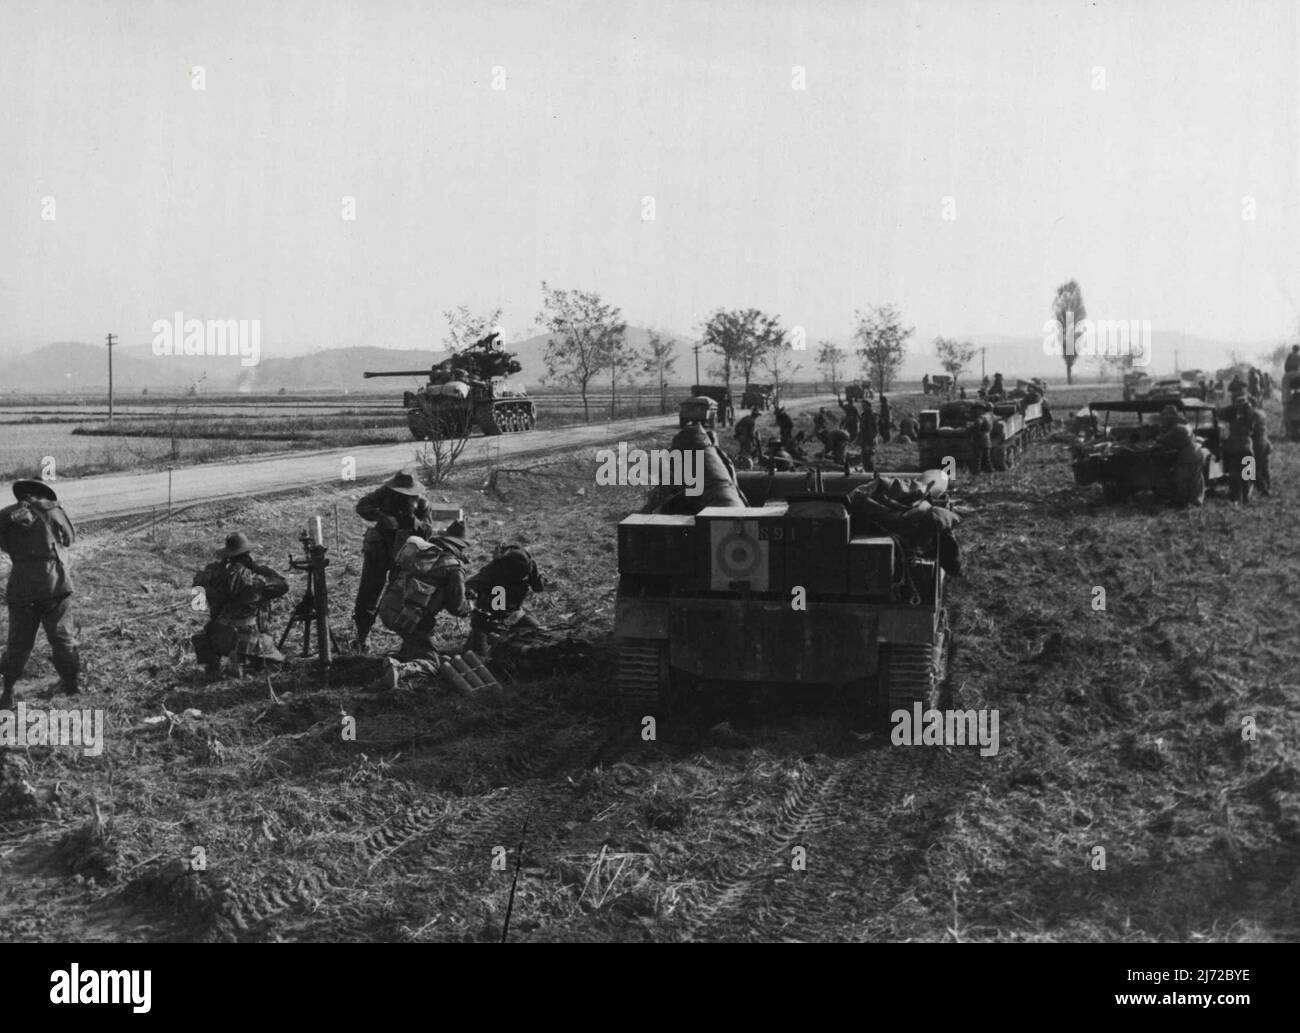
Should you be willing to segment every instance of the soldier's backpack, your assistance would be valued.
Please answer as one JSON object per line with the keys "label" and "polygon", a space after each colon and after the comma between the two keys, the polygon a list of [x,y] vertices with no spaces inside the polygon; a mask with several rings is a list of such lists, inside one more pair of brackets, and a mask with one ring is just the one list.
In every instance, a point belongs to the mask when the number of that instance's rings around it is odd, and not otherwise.
{"label": "soldier's backpack", "polygon": [[392,631],[401,635],[412,635],[426,615],[434,615],[450,603],[451,587],[458,580],[464,582],[464,570],[459,558],[439,545],[411,535],[397,551],[394,571],[380,601],[378,614],[383,624]]}

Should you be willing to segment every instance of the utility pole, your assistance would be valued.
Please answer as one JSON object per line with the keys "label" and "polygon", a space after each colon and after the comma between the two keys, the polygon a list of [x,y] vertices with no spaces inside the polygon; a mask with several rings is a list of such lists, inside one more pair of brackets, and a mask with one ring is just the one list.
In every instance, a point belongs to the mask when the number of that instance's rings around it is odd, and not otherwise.
{"label": "utility pole", "polygon": [[987,346],[983,346],[980,348],[981,354],[981,380],[986,376],[986,358]]}
{"label": "utility pole", "polygon": [[693,347],[695,362],[695,383],[699,385],[700,381],[699,364],[700,343],[696,342]]}
{"label": "utility pole", "polygon": [[113,378],[112,353],[112,348],[116,343],[114,334],[110,333],[107,335],[108,357],[108,420],[110,424],[112,423],[114,411]]}

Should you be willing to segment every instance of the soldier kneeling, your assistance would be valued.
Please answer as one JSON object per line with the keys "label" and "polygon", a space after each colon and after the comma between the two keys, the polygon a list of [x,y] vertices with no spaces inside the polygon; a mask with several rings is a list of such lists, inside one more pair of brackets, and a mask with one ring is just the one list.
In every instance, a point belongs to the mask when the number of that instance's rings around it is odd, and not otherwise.
{"label": "soldier kneeling", "polygon": [[437,675],[442,663],[433,637],[437,619],[443,611],[460,618],[470,613],[466,589],[464,566],[466,540],[445,533],[427,539],[411,535],[397,551],[394,571],[379,605],[379,618],[386,627],[402,637],[402,645],[386,674],[387,686],[394,689],[403,675]]}
{"label": "soldier kneeling", "polygon": [[465,583],[474,595],[474,609],[471,615],[471,630],[464,648],[483,657],[508,629],[514,627],[538,627],[536,621],[524,611],[523,605],[530,591],[545,592],[545,586],[535,562],[527,550],[517,545],[504,545],[497,548],[494,559]]}
{"label": "soldier kneeling", "polygon": [[228,536],[224,548],[217,551],[218,559],[195,574],[193,585],[204,590],[210,620],[202,630],[191,638],[197,659],[211,677],[219,675],[222,658],[228,659],[237,670],[250,661],[254,666],[285,660],[265,626],[263,615],[271,600],[287,594],[288,582],[272,569],[253,562],[250,542],[241,532]]}

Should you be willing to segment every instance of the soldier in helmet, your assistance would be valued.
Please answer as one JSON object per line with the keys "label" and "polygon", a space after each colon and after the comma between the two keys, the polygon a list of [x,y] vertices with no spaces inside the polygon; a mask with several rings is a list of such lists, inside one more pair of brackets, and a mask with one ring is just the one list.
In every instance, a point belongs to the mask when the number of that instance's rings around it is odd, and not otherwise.
{"label": "soldier in helmet", "polygon": [[759,416],[759,410],[755,407],[750,413],[736,422],[733,432],[738,444],[738,458],[750,457],[758,455],[757,430],[757,420]]}
{"label": "soldier in helmet", "polygon": [[1173,405],[1165,405],[1160,414],[1160,421],[1163,431],[1156,440],[1158,447],[1174,451],[1173,483],[1175,500],[1184,506],[1190,505],[1199,506],[1203,504],[1205,489],[1201,451],[1194,435],[1186,420]]}
{"label": "soldier in helmet", "polygon": [[992,473],[991,457],[992,437],[995,422],[992,413],[992,406],[985,401],[975,402],[972,409],[976,417],[971,425],[971,444],[972,448],[971,467],[972,477],[984,472]]}
{"label": "soldier in helmet", "polygon": [[1257,398],[1251,397],[1248,402],[1254,413],[1254,420],[1251,433],[1253,451],[1256,463],[1256,479],[1255,484],[1261,496],[1271,496],[1271,479],[1269,458],[1272,448],[1267,429],[1266,416]]}
{"label": "soldier in helmet", "polygon": [[1256,410],[1250,405],[1243,386],[1232,392],[1232,402],[1230,406],[1217,412],[1219,419],[1228,421],[1228,432],[1222,446],[1223,466],[1229,477],[1229,499],[1231,503],[1249,504],[1254,480],[1246,475],[1248,461],[1256,462],[1254,453],[1255,425],[1259,418]]}
{"label": "soldier in helmet", "polygon": [[841,424],[852,440],[857,438],[860,430],[860,413],[852,400],[846,397],[843,401],[836,400],[844,414]]}
{"label": "soldier in helmet", "polygon": [[67,550],[75,541],[75,529],[60,504],[54,489],[41,480],[18,480],[12,488],[16,503],[0,510],[0,549],[13,561],[6,591],[8,614],[8,639],[0,665],[3,676],[3,695],[0,699],[0,710],[14,708],[14,687],[23,675],[39,629],[43,627],[49,641],[62,692],[73,696],[79,692],[80,658],[71,605],[73,591]]}
{"label": "soldier in helmet", "polygon": [[537,627],[536,621],[524,611],[524,603],[530,592],[545,592],[545,586],[535,561],[527,549],[520,545],[502,545],[496,549],[493,559],[465,583],[474,600],[474,609],[470,616],[471,631],[464,649],[483,655],[509,627]]}
{"label": "soldier in helmet", "polygon": [[1003,376],[1000,372],[995,372],[992,384],[988,392],[989,399],[1000,399],[1005,396],[1005,390]]}
{"label": "soldier in helmet", "polygon": [[433,531],[429,519],[429,505],[411,474],[403,471],[397,473],[377,489],[364,496],[356,506],[357,515],[374,524],[366,531],[363,541],[363,561],[353,615],[357,636],[357,650],[364,653],[367,638],[376,618],[380,599],[392,571],[396,550],[411,533],[427,538]]}
{"label": "soldier in helmet", "polygon": [[288,593],[288,582],[271,568],[256,563],[251,557],[251,544],[244,534],[237,532],[227,537],[224,547],[216,552],[217,559],[195,574],[192,584],[203,589],[209,618],[205,627],[190,639],[197,659],[211,677],[217,675],[223,658],[228,658],[237,668],[248,662],[277,662],[285,660],[265,627],[263,611],[270,601]]}
{"label": "soldier in helmet", "polygon": [[780,444],[783,449],[789,449],[793,444],[793,421],[786,409],[778,404],[774,409],[774,418],[780,433]]}
{"label": "soldier in helmet", "polygon": [[794,458],[786,449],[781,440],[773,438],[769,440],[763,464],[769,471],[782,472],[794,470],[795,465]]}
{"label": "soldier in helmet", "polygon": [[862,453],[861,460],[864,472],[875,472],[875,451],[878,434],[878,421],[870,401],[864,399],[859,438]]}

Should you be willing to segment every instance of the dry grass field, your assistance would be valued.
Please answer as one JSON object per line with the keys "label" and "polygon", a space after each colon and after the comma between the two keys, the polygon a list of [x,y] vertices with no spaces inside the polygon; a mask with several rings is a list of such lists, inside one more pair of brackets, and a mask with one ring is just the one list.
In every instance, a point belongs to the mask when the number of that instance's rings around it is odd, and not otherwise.
{"label": "dry grass field", "polygon": [[[537,598],[538,619],[594,642],[591,665],[470,695],[372,688],[383,661],[346,657],[326,676],[303,660],[266,679],[199,684],[187,643],[199,620],[187,610],[190,575],[231,530],[242,529],[279,568],[309,517],[342,506],[342,541],[330,568],[336,629],[343,631],[356,582],[362,522],[348,515],[356,493],[332,489],[193,509],[154,539],[119,526],[95,527],[74,553],[93,705],[107,708],[107,746],[100,758],[43,746],[5,752],[0,780],[0,940],[488,940],[500,938],[512,873],[493,866],[495,847],[513,853],[527,821],[512,940],[973,940],[1216,941],[1294,939],[1300,926],[1300,754],[1296,753],[1300,603],[1291,583],[1300,448],[1279,440],[1274,456],[1279,496],[1242,510],[1215,496],[1190,513],[1141,500],[1113,508],[1071,482],[1065,445],[1040,442],[1015,471],[957,485],[965,577],[951,584],[955,648],[948,685],[954,705],[1000,710],[1000,753],[890,746],[887,734],[850,731],[831,702],[788,695],[671,727],[655,742],[641,741],[641,714],[624,711],[614,693],[615,523],[643,502],[635,489],[595,487],[590,451],[511,473],[465,469],[433,499],[466,506],[476,561],[505,539],[532,547],[554,590]],[[29,699],[53,678],[42,647],[20,694]],[[881,449],[882,466],[914,467],[914,452],[894,444]],[[791,870],[792,848],[806,849],[807,871]],[[356,741],[341,736],[343,716],[356,717]],[[1092,608],[1095,587],[1106,589],[1106,610]],[[466,630],[447,619],[449,646]]]}

